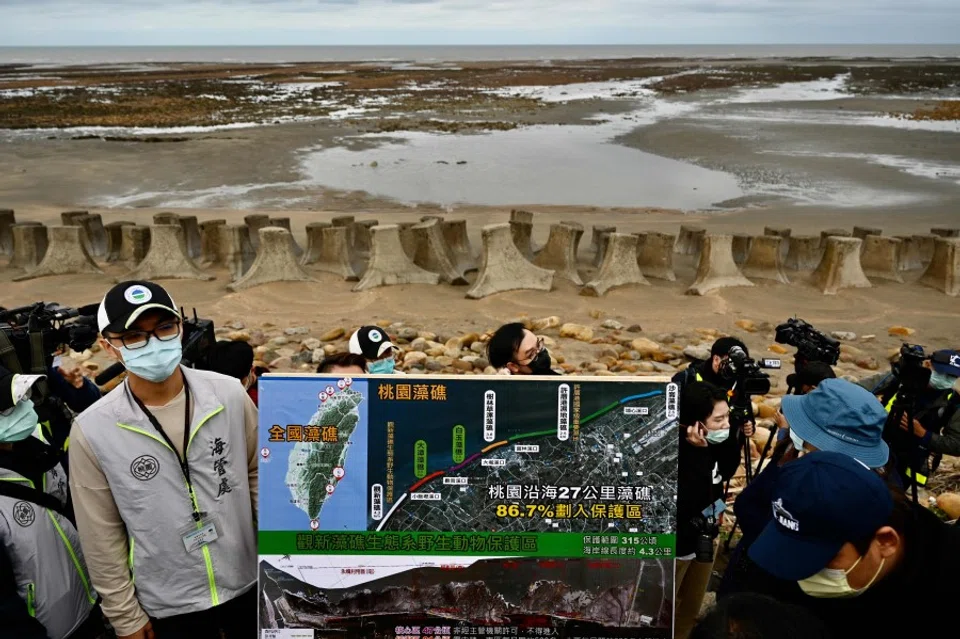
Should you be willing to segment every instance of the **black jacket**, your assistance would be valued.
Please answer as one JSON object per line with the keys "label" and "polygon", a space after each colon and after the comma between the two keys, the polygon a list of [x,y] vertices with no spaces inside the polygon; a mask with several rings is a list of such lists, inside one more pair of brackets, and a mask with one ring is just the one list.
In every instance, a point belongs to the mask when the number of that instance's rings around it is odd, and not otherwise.
{"label": "black jacket", "polygon": [[686,428],[679,426],[679,449],[677,499],[677,556],[682,557],[695,551],[697,538],[699,534],[695,520],[699,520],[703,510],[724,496],[724,484],[736,472],[741,460],[742,441],[740,433],[732,429],[729,439],[720,444],[709,444],[706,448],[696,447],[686,441]]}
{"label": "black jacket", "polygon": [[950,613],[956,601],[956,577],[960,572],[960,527],[947,525],[922,506],[912,505],[914,515],[905,532],[906,553],[900,566],[892,573],[857,597],[842,599],[820,599],[806,596],[796,583],[779,581],[758,568],[752,573],[750,582],[741,589],[766,594],[785,602],[800,605],[824,621],[834,637],[868,637],[872,639],[939,636],[956,633],[950,625]]}

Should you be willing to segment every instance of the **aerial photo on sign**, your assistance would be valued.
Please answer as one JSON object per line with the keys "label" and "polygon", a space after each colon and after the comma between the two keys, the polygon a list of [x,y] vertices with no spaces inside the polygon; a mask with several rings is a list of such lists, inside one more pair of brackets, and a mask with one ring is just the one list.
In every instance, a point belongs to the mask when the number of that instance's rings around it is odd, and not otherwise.
{"label": "aerial photo on sign", "polygon": [[474,378],[267,376],[261,382],[261,472],[260,549],[261,626],[263,630],[311,629],[316,637],[522,637],[535,636],[624,638],[669,636],[673,604],[673,568],[677,459],[677,386],[653,381]]}

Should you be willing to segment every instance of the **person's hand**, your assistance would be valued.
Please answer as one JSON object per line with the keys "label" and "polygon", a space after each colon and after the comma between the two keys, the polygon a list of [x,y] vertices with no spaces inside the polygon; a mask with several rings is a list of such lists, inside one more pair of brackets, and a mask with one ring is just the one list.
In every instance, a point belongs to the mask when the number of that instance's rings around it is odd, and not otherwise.
{"label": "person's hand", "polygon": [[686,438],[687,442],[696,447],[707,448],[708,443],[705,437],[705,431],[700,425],[695,425],[686,427]]}
{"label": "person's hand", "polygon": [[742,431],[746,437],[751,437],[754,435],[755,429],[754,423],[752,421],[748,421],[743,424]]}
{"label": "person's hand", "polygon": [[498,375],[510,375],[512,374],[509,368],[505,367],[500,369],[497,372]]}
{"label": "person's hand", "polygon": [[781,429],[785,430],[789,428],[789,425],[786,420],[781,410],[778,410],[775,415],[774,419],[777,426]]}
{"label": "person's hand", "polygon": [[67,383],[77,389],[83,389],[85,379],[78,366],[68,370],[61,366],[57,370]]}
{"label": "person's hand", "polygon": [[[912,431],[915,436],[922,438],[926,435],[926,430],[917,419],[913,419]],[[910,427],[907,415],[903,415],[901,419],[900,428],[906,431],[910,430]]]}
{"label": "person's hand", "polygon": [[127,635],[118,635],[118,639],[155,639],[155,634],[153,630],[151,622],[148,621],[145,626],[133,634]]}

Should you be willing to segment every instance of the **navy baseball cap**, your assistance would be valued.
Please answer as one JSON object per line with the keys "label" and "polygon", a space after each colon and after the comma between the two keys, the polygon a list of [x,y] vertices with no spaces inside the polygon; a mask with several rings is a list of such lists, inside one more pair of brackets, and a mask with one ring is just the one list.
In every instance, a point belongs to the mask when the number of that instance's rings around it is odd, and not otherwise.
{"label": "navy baseball cap", "polygon": [[888,415],[880,401],[863,387],[843,379],[823,379],[813,391],[803,396],[789,395],[782,398],[781,411],[796,436],[820,450],[842,453],[856,459],[871,468],[883,467],[889,459],[889,446],[882,440],[883,429]]}
{"label": "navy baseball cap", "polygon": [[941,375],[946,375],[956,377],[960,377],[960,352],[950,349],[937,351],[931,356],[931,363],[934,370]]}
{"label": "navy baseball cap", "polygon": [[776,578],[787,581],[798,581],[812,576],[827,566],[845,544],[867,539],[886,524],[893,509],[893,500],[887,486],[881,478],[859,461],[841,453],[816,451],[786,464],[780,470],[773,493],[773,517],[750,548],[748,554],[755,563]]}

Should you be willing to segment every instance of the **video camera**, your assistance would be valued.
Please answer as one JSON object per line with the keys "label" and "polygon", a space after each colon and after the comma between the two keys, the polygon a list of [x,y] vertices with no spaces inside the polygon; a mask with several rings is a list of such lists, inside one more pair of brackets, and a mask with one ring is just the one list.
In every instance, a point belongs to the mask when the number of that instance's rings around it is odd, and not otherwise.
{"label": "video camera", "polygon": [[784,323],[776,327],[776,335],[775,339],[777,343],[789,345],[798,348],[797,361],[812,362],[821,362],[833,366],[839,361],[840,353],[840,342],[815,329],[812,325],[798,318],[790,318]]}
{"label": "video camera", "polygon": [[924,362],[928,361],[930,357],[926,355],[922,346],[904,343],[900,350],[900,358],[891,364],[891,372],[899,384],[898,397],[900,393],[917,394],[921,393],[927,389],[931,378],[932,370],[924,366]]}
{"label": "video camera", "polygon": [[745,396],[764,395],[768,393],[771,387],[769,377],[762,369],[778,369],[782,366],[780,359],[766,359],[759,362],[749,357],[741,347],[735,345],[729,351],[719,370],[719,376],[728,381],[736,381],[735,394]]}
{"label": "video camera", "polygon": [[41,301],[28,306],[7,310],[0,310],[0,327],[15,350],[21,372],[45,372],[52,363],[54,357],[65,345],[76,351],[81,352],[91,347],[97,340],[96,314],[99,306],[95,304],[77,308],[63,307],[55,303],[45,303]]}
{"label": "video camera", "polygon": [[[181,365],[193,368],[202,368],[206,366],[209,353],[216,341],[215,329],[213,320],[199,318],[195,309],[193,309],[193,317],[186,316],[185,311],[181,308],[183,336]],[[124,371],[124,367],[121,362],[117,362],[106,369],[95,378],[96,385],[105,386]]]}

